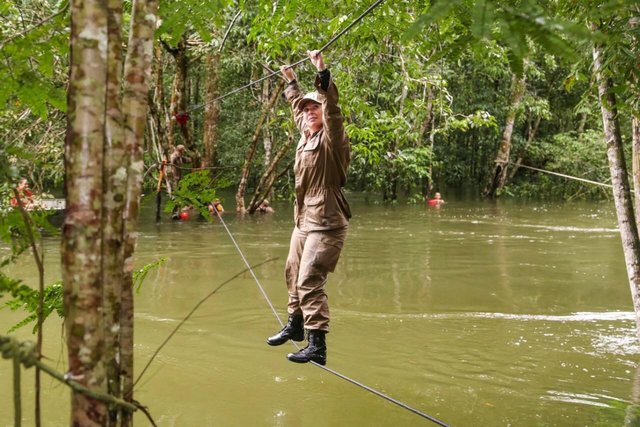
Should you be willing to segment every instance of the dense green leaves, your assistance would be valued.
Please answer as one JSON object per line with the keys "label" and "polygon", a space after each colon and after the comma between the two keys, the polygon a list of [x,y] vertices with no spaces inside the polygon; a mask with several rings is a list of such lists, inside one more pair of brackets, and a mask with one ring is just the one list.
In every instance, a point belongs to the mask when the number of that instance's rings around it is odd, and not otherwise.
{"label": "dense green leaves", "polygon": [[205,170],[201,171],[196,171],[186,175],[180,181],[178,187],[173,193],[173,199],[168,202],[165,207],[165,212],[171,212],[175,209],[189,207],[193,208],[206,218],[210,217],[207,207],[216,197],[216,191],[210,173]]}

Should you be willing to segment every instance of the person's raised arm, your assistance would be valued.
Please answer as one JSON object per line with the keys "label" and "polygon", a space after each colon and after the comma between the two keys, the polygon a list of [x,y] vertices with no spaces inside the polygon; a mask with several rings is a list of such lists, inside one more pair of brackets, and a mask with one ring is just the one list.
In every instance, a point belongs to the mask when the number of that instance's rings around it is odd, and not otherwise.
{"label": "person's raised arm", "polygon": [[323,124],[325,132],[328,136],[332,144],[345,144],[346,140],[344,126],[344,118],[338,105],[339,97],[337,89],[331,78],[331,74],[324,61],[322,54],[318,50],[308,51],[309,58],[318,71],[315,82],[315,86],[323,101],[323,113],[324,117]]}
{"label": "person's raised arm", "polygon": [[283,65],[280,69],[283,76],[288,83],[284,93],[286,100],[291,103],[293,112],[294,120],[295,123],[300,132],[304,132],[304,121],[302,111],[298,106],[303,97],[303,94],[298,85],[296,75],[293,69],[287,65]]}

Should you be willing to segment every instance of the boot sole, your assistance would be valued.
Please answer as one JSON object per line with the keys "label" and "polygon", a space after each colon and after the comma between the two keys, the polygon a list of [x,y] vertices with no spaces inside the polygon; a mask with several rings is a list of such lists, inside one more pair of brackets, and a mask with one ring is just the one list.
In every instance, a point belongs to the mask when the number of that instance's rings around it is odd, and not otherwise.
{"label": "boot sole", "polygon": [[325,366],[326,364],[326,358],[322,359],[317,358],[303,359],[299,359],[291,358],[290,356],[294,354],[289,354],[288,356],[287,354],[287,359],[292,362],[301,364],[306,363],[312,361],[320,365]]}

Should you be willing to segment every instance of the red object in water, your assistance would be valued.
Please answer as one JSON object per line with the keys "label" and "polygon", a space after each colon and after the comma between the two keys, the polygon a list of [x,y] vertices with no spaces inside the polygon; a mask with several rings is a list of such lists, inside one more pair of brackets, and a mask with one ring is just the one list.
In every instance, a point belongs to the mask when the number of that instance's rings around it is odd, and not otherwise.
{"label": "red object in water", "polygon": [[427,201],[429,206],[434,206],[438,204],[438,199],[431,199]]}
{"label": "red object in water", "polygon": [[180,219],[183,220],[187,220],[189,219],[189,215],[188,212],[181,212],[179,216]]}
{"label": "red object in water", "polygon": [[183,126],[188,122],[189,116],[187,112],[183,113],[179,113],[174,116],[177,123]]}

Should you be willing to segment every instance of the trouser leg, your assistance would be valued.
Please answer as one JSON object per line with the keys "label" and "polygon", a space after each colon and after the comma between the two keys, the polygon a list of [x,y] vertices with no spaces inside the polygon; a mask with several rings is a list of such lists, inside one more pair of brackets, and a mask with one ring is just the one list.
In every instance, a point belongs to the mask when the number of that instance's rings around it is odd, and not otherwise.
{"label": "trouser leg", "polygon": [[292,233],[289,252],[286,263],[285,270],[285,280],[287,285],[288,295],[288,310],[289,315],[295,315],[302,314],[298,295],[297,286],[300,263],[305,243],[307,237],[307,233],[302,231],[295,227]]}
{"label": "trouser leg", "polygon": [[327,296],[325,289],[328,273],[334,271],[340,255],[347,233],[347,227],[335,230],[308,232],[303,244],[302,253],[300,259],[296,285],[297,291],[298,303],[304,317],[304,324],[306,329],[313,330],[328,331],[330,315]]}

